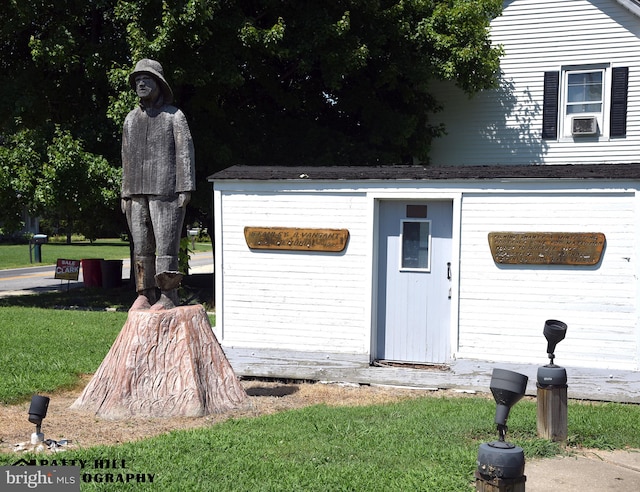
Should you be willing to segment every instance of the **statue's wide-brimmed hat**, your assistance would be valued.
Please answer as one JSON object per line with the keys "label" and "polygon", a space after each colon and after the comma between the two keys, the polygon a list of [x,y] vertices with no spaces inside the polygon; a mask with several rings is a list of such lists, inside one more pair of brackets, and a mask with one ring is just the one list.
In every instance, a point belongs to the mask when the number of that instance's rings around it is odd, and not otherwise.
{"label": "statue's wide-brimmed hat", "polygon": [[148,74],[154,77],[160,84],[164,100],[164,102],[168,104],[173,101],[173,93],[164,76],[163,69],[160,63],[154,60],[148,59],[142,59],[137,62],[133,72],[129,76],[129,83],[135,91],[135,77],[140,74]]}

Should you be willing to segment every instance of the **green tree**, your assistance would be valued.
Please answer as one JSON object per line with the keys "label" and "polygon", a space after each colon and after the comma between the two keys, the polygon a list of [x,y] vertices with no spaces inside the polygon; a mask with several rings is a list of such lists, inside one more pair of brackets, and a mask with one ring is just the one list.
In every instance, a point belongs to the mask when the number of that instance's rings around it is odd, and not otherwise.
{"label": "green tree", "polygon": [[[106,113],[112,93],[107,71],[119,60],[128,63],[128,49],[124,37],[113,17],[116,0],[60,0],[49,2],[12,0],[3,5],[3,16],[0,22],[0,168],[0,183],[3,206],[0,212],[0,222],[5,233],[19,229],[22,209],[55,222],[61,211],[42,201],[51,194],[41,188],[51,178],[50,171],[56,167],[48,159],[47,148],[55,144],[54,139],[59,138],[56,127],[72,133],[86,148],[87,156],[92,154],[111,164],[104,169],[106,181],[112,178],[114,167],[119,167],[119,130]],[[84,207],[82,211],[76,210],[75,216],[86,213],[78,223],[84,225],[99,221],[115,222],[119,216],[108,218],[99,215],[105,208],[114,210],[113,199],[109,202],[95,203],[93,207]],[[104,201],[104,193],[85,190],[85,195]],[[80,182],[66,181],[64,185],[88,185],[87,176]],[[89,169],[101,167],[94,163]]]}
{"label": "green tree", "polygon": [[122,32],[113,18],[116,0],[57,0],[53,2],[11,0],[8,6],[3,6],[3,18],[0,24],[0,89],[2,93],[0,100],[0,134],[11,134],[25,129],[40,130],[38,136],[50,143],[56,125],[71,131],[89,146],[89,150],[115,161],[118,154],[114,146],[119,130],[107,116],[106,112],[112,92],[107,73],[114,63],[128,63],[128,49]]}
{"label": "green tree", "polygon": [[45,148],[53,143],[56,125],[82,143],[84,152],[106,158],[111,167],[119,167],[120,133],[124,116],[135,106],[135,97],[126,79],[138,59],[149,56],[162,62],[179,106],[187,115],[196,147],[198,190],[190,208],[208,209],[210,197],[206,176],[231,164],[340,165],[405,163],[415,157],[427,163],[432,140],[445,131],[437,117],[443,103],[432,96],[433,81],[452,80],[470,95],[496,84],[501,49],[490,44],[489,22],[501,13],[501,0],[232,0],[59,0],[55,2],[11,0],[4,10],[0,30],[0,146],[22,132],[31,131],[34,147]]}
{"label": "green tree", "polygon": [[38,208],[35,202],[35,186],[39,169],[41,169],[42,155],[34,143],[33,131],[22,131],[13,135],[0,146],[0,233],[9,235],[19,230],[24,226],[23,219],[24,213],[34,214]]}
{"label": "green tree", "polygon": [[[502,1],[493,0],[400,1],[345,0],[337,2],[280,0],[221,2],[205,0],[160,3],[154,0],[121,0],[115,17],[125,24],[133,59],[143,56],[158,58],[169,69],[180,103],[190,117],[202,158],[201,167],[210,172],[233,163],[260,164],[353,164],[398,163],[414,156],[427,161],[431,140],[441,134],[444,129],[432,115],[442,107],[431,94],[431,83],[436,80],[453,80],[470,94],[495,85],[501,51],[489,43],[489,20],[501,13]],[[114,111],[119,122],[124,114]]]}
{"label": "green tree", "polygon": [[105,216],[113,214],[119,203],[119,185],[121,177],[120,169],[110,166],[103,157],[84,151],[81,142],[73,138],[69,132],[58,129],[47,151],[47,160],[43,164],[41,174],[36,186],[35,197],[41,214],[51,219],[56,218],[66,226],[67,242],[71,243],[71,234],[75,231],[82,233],[91,240],[95,240],[101,222]]}

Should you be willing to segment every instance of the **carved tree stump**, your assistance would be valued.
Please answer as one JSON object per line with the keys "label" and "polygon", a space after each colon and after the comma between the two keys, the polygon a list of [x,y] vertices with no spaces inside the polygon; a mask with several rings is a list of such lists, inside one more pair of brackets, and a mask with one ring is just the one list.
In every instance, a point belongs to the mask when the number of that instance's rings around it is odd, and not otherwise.
{"label": "carved tree stump", "polygon": [[100,417],[118,419],[137,416],[154,417],[194,417],[223,412],[240,407],[248,403],[248,398],[226,357],[215,336],[204,308],[198,305],[179,307],[163,311],[130,310],[126,322],[110,350],[90,382],[71,408],[93,412]]}

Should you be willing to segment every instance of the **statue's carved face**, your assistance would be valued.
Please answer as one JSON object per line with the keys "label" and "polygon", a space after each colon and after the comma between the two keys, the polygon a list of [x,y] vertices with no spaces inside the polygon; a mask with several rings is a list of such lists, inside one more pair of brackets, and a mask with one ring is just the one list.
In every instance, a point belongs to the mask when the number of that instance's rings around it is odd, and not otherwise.
{"label": "statue's carved face", "polygon": [[152,76],[145,74],[140,74],[135,77],[135,86],[138,97],[144,101],[155,101],[157,98],[160,92],[159,84],[156,81]]}

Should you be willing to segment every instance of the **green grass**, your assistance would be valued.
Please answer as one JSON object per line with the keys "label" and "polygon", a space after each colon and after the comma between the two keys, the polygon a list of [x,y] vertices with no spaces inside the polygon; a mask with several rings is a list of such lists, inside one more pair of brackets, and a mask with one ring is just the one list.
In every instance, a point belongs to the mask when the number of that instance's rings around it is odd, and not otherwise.
{"label": "green grass", "polygon": [[[71,244],[52,242],[41,245],[41,257],[42,263],[30,263],[29,244],[14,245],[0,244],[0,269],[17,268],[42,265],[54,265],[59,258],[79,260],[84,259],[124,259],[130,257],[129,243],[116,238],[111,239],[99,239],[93,242],[76,240]],[[211,251],[211,243],[204,242],[195,244],[195,252],[202,252]],[[31,258],[35,259],[34,251]]]}
{"label": "green grass", "polygon": [[[84,460],[91,464],[82,472],[90,475],[110,473],[154,474],[154,483],[123,484],[82,483],[82,490],[245,491],[360,491],[407,490],[449,492],[471,490],[478,448],[481,443],[494,440],[496,435],[493,423],[495,405],[489,398],[454,398],[427,397],[393,404],[349,408],[321,405],[255,418],[232,419],[201,429],[174,432],[142,441],[115,446],[66,451],[46,458]],[[569,402],[569,427],[576,437],[575,445],[593,442],[576,436],[588,436],[597,431],[601,441],[615,447],[640,447],[640,406],[615,404],[587,404]],[[512,410],[508,440],[524,448],[527,460],[564,452],[558,445],[536,437],[535,422],[536,414],[535,401],[521,401]],[[97,459],[125,460],[126,469],[96,470],[92,463]],[[8,464],[16,460],[16,455],[0,455],[0,464]]]}
{"label": "green grass", "polygon": [[[89,241],[78,241],[71,244],[57,243],[48,243],[41,245],[41,257],[42,263],[30,263],[29,244],[12,245],[0,244],[0,264],[2,269],[15,268],[42,265],[54,265],[58,258],[79,260],[84,259],[123,259],[129,257],[129,243],[116,239],[103,239],[95,241],[92,245]],[[31,256],[35,260],[34,251]]]}
{"label": "green grass", "polygon": [[[105,479],[108,473],[153,474],[153,482],[127,484],[82,482],[81,491],[157,490],[170,491],[357,491],[408,490],[441,492],[471,490],[479,444],[497,439],[494,422],[495,403],[488,397],[447,398],[434,396],[393,404],[348,408],[321,405],[254,418],[232,419],[200,429],[173,432],[138,442],[65,451],[54,455],[0,454],[0,465],[12,464],[20,458],[84,460],[90,464],[82,473]],[[34,394],[77,385],[79,375],[96,371],[125,321],[126,312],[105,312],[103,308],[129,304],[135,294],[128,286],[121,289],[78,289],[64,292],[0,299],[0,403],[25,402]],[[569,446],[607,449],[640,448],[640,405],[570,401],[568,412]],[[560,445],[537,437],[535,400],[524,399],[511,410],[507,439],[522,447],[528,460],[567,452]],[[92,462],[99,459],[125,460],[126,469],[95,469]],[[83,309],[53,309],[73,306]]]}
{"label": "green grass", "polygon": [[[90,459],[94,456],[112,456],[124,459],[136,472],[153,473],[157,484],[145,486],[137,483],[136,490],[196,491],[225,490],[249,491],[408,490],[459,491],[467,488],[472,478],[478,446],[473,436],[481,434],[489,438],[491,420],[481,415],[492,411],[488,402],[427,398],[422,400],[389,405],[351,408],[333,408],[321,405],[253,419],[231,420],[209,428],[177,432],[133,444],[65,454],[77,458]],[[85,486],[82,490],[106,490],[99,486]]]}
{"label": "green grass", "polygon": [[[0,299],[0,403],[13,403],[26,400],[39,391],[52,391],[58,388],[72,386],[78,383],[80,374],[95,372],[125,322],[128,310],[137,295],[133,286],[125,285],[119,288],[77,288],[63,291],[21,296],[12,296]],[[210,297],[209,291],[189,287],[189,280],[179,291],[183,299],[189,298],[191,304],[205,304],[201,296]],[[211,324],[215,327],[215,315],[210,315]]]}
{"label": "green grass", "polygon": [[2,342],[2,349],[0,353],[0,403],[14,403],[30,398],[32,394],[39,392],[49,392],[61,387],[73,386],[77,383],[81,374],[94,372],[108,351],[110,346],[126,320],[126,313],[116,312],[71,311],[18,307],[0,309],[0,338]]}

